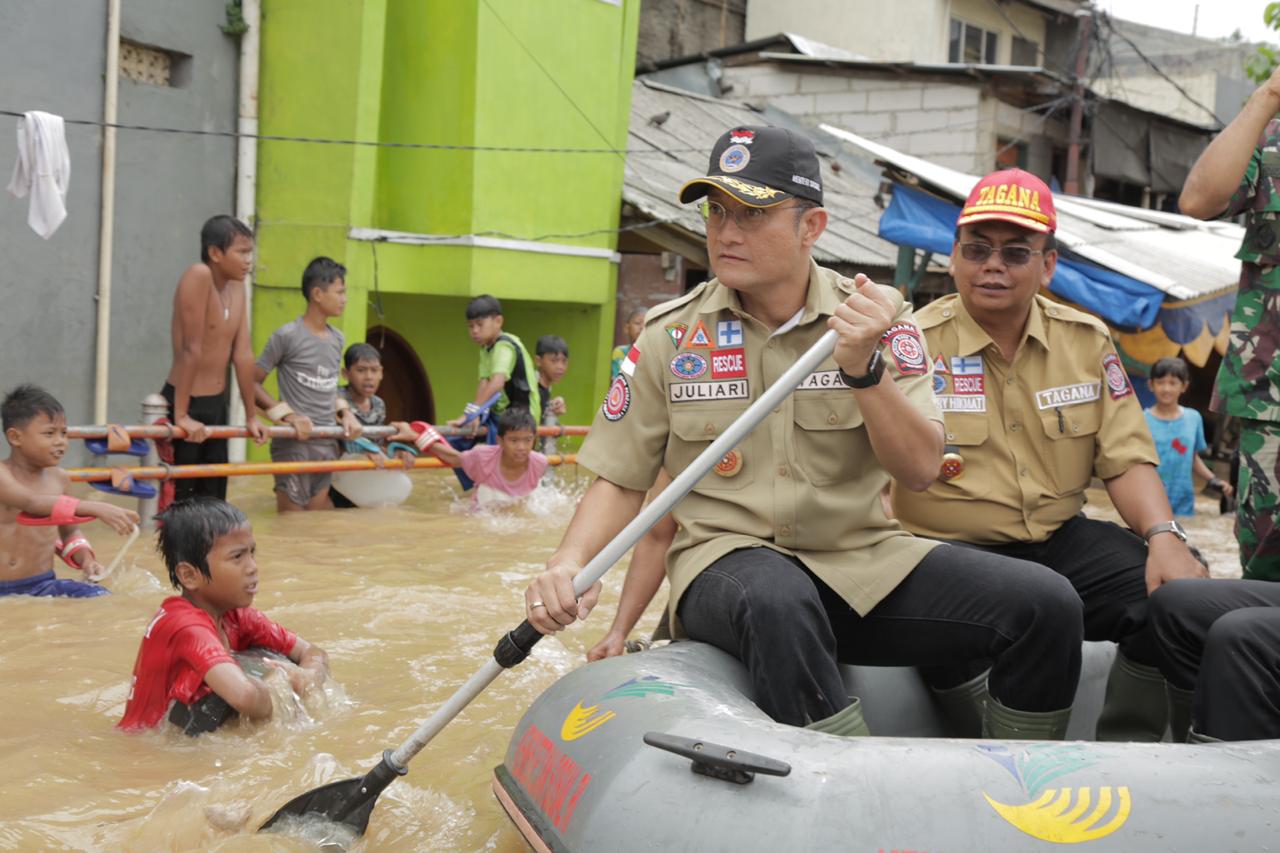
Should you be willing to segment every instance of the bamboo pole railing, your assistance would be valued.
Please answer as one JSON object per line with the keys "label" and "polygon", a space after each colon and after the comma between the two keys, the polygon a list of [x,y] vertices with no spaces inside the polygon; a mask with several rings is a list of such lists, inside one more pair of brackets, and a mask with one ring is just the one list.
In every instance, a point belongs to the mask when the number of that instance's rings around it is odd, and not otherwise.
{"label": "bamboo pole railing", "polygon": [[[368,459],[324,460],[301,462],[226,463],[173,466],[143,466],[121,469],[105,467],[66,468],[73,482],[111,481],[114,472],[123,470],[135,480],[156,480],[277,474],[297,474],[386,469],[420,469],[449,467],[441,460],[434,458],[418,458],[407,465],[399,458],[389,458],[380,465]],[[548,465],[576,464],[576,454],[548,456]]]}
{"label": "bamboo pole railing", "polygon": [[[168,425],[129,425],[121,427],[130,437],[157,440],[186,439],[186,431],[179,427]],[[588,426],[557,425],[537,427],[537,436],[544,437],[586,436],[590,430]],[[108,439],[108,425],[84,425],[68,427],[68,439]],[[214,425],[207,427],[209,439],[249,438],[249,433],[245,427]],[[373,439],[391,438],[396,432],[396,428],[386,425],[364,427],[360,436]],[[338,439],[345,438],[342,428],[337,426],[320,426],[313,429],[309,437],[319,439]],[[293,427],[283,426],[271,426],[265,428],[269,438],[296,439],[297,433]],[[444,436],[469,436],[475,434],[470,429],[438,426],[438,431]]]}

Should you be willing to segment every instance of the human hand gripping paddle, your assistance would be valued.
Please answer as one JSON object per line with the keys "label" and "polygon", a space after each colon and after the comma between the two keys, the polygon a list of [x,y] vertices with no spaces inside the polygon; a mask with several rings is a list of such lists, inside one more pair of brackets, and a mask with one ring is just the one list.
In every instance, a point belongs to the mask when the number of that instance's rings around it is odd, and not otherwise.
{"label": "human hand gripping paddle", "polygon": [[[407,763],[504,670],[522,662],[543,635],[526,620],[499,641],[491,658],[398,748],[384,751],[381,761],[362,777],[335,782],[312,790],[288,802],[263,825],[261,830],[282,830],[281,821],[287,817],[312,817],[344,826],[356,836],[363,834],[378,796],[396,777],[407,774]],[[800,382],[835,352],[838,332],[829,330],[715,440],[577,574],[572,585],[578,597],[590,588],[731,450],[798,386]]]}

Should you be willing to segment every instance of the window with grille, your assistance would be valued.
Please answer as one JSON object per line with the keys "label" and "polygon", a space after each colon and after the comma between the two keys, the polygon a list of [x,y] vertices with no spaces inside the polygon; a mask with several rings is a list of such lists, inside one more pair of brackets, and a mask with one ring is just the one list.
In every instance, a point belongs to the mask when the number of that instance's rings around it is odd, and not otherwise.
{"label": "window with grille", "polygon": [[949,63],[997,64],[998,34],[952,17],[950,21]]}
{"label": "window with grille", "polygon": [[139,83],[163,87],[182,87],[186,85],[189,72],[189,62],[191,57],[185,54],[121,39],[119,47],[119,73],[121,77]]}

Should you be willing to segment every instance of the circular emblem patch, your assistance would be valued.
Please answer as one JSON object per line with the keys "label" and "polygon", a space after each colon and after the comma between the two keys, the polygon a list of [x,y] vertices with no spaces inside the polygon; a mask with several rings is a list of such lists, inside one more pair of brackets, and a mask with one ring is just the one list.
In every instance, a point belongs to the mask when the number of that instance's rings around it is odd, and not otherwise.
{"label": "circular emblem patch", "polygon": [[889,342],[892,353],[897,361],[904,371],[906,366],[913,368],[923,367],[925,360],[925,354],[917,337],[909,331],[903,330],[892,335]]}
{"label": "circular emblem patch", "polygon": [[719,164],[722,171],[728,173],[735,173],[742,170],[748,165],[750,158],[750,152],[744,145],[734,144],[725,149],[720,158]]}
{"label": "circular emblem patch", "polygon": [[723,477],[728,478],[735,476],[741,471],[743,463],[743,458],[741,452],[735,449],[725,454],[720,461],[713,469],[716,474]]}
{"label": "circular emblem patch", "polygon": [[700,377],[706,372],[708,364],[706,358],[698,354],[690,352],[684,352],[675,356],[670,363],[670,369],[673,375],[682,379],[694,379]]}
{"label": "circular emblem patch", "polygon": [[946,381],[944,376],[935,373],[933,377],[933,390],[935,395],[944,393],[946,385]]}
{"label": "circular emblem patch", "polygon": [[605,418],[611,422],[620,420],[629,410],[631,399],[631,392],[625,375],[620,373],[615,378],[609,389],[602,407],[602,412]]}
{"label": "circular emblem patch", "polygon": [[1118,398],[1127,395],[1130,391],[1126,374],[1118,359],[1109,356],[1104,360],[1106,379],[1109,391],[1113,398]]}
{"label": "circular emblem patch", "polygon": [[939,475],[939,479],[946,481],[950,481],[960,477],[964,470],[964,460],[958,453],[950,452],[943,455]]}

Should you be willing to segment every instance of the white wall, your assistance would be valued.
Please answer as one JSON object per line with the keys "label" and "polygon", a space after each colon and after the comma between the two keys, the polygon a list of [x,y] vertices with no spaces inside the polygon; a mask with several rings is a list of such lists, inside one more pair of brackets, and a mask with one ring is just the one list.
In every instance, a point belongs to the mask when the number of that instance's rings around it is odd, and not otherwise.
{"label": "white wall", "polygon": [[767,0],[748,0],[746,34],[748,40],[790,32],[881,61],[946,62],[947,0]]}

